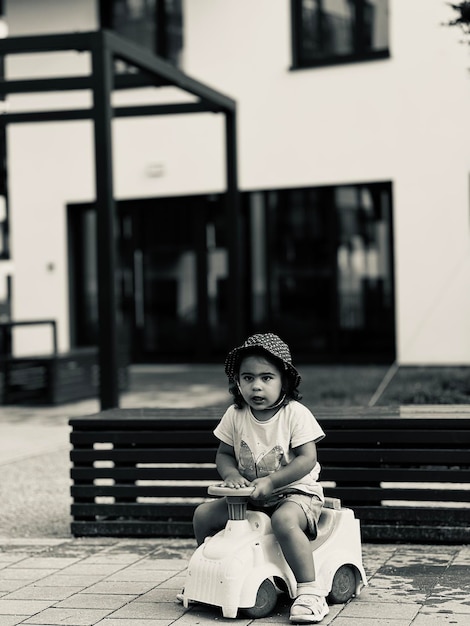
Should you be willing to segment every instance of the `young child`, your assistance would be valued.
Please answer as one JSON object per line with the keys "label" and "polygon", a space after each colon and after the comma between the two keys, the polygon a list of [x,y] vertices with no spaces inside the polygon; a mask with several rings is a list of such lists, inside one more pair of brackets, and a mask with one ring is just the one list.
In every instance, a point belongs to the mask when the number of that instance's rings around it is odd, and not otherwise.
{"label": "young child", "polygon": [[[289,348],[276,334],[255,334],[229,353],[225,363],[225,371],[229,379],[230,390],[234,397],[234,404],[228,408],[214,432],[220,441],[216,458],[217,468],[225,486],[236,488],[251,486],[255,487],[247,507],[264,511],[271,517],[272,529],[297,580],[297,596],[291,608],[290,620],[294,622],[319,623],[329,611],[326,601],[327,591],[316,586],[313,558],[308,539],[316,536],[316,527],[324,500],[322,488],[318,481],[320,466],[317,460],[316,443],[326,435],[312,414],[299,400],[298,388],[301,378],[293,365]],[[201,504],[196,510],[193,522],[198,545],[223,528],[228,520],[227,502],[223,498]]]}

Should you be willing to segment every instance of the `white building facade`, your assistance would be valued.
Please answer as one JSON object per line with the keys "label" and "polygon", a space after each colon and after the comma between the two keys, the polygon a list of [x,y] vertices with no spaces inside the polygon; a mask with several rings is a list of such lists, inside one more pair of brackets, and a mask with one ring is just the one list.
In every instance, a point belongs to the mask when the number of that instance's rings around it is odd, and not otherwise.
{"label": "white building facade", "polygon": [[[303,13],[287,0],[186,0],[181,3],[182,45],[178,62],[182,71],[236,100],[238,111],[238,171],[246,261],[246,330],[278,331],[305,360],[396,361],[402,365],[470,365],[470,228],[468,115],[470,100],[470,46],[460,44],[460,30],[444,26],[454,15],[444,0],[303,1]],[[114,188],[118,208],[121,264],[119,304],[134,360],[209,358],[231,347],[230,331],[223,322],[228,307],[237,306],[226,292],[227,251],[221,204],[225,187],[222,118],[209,114],[118,119],[113,122]],[[94,342],[96,335],[96,287],[93,201],[95,196],[92,126],[88,121],[9,124],[6,133],[7,195],[10,241],[8,257],[0,261],[3,276],[11,276],[10,312],[13,320],[56,319],[60,351]],[[10,37],[29,35],[96,30],[104,24],[99,2],[92,0],[7,0],[3,6]],[[14,56],[5,60],[5,76],[10,79],[85,74],[90,71],[87,55],[73,52]],[[8,112],[91,105],[87,92],[7,96]],[[14,353],[27,354],[47,350],[49,338],[41,328],[15,330]],[[165,102],[169,92],[164,88],[114,95],[114,102]],[[366,45],[343,32],[354,4],[356,25],[362,20]],[[116,2],[138,13],[144,2]],[[191,342],[203,326],[198,346]],[[317,47],[307,43],[313,32]]]}

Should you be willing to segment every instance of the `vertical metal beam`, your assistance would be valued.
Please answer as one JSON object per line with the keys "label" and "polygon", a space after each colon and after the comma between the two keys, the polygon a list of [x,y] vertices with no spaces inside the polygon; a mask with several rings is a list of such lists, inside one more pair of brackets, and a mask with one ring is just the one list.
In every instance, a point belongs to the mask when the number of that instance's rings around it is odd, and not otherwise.
{"label": "vertical metal beam", "polygon": [[226,144],[226,175],[227,179],[226,204],[229,267],[228,292],[230,300],[228,304],[229,326],[229,343],[233,345],[240,343],[243,339],[245,324],[245,315],[244,296],[242,280],[243,274],[243,263],[244,251],[242,245],[242,228],[240,210],[240,198],[238,190],[237,173],[237,148],[236,125],[236,110],[225,110]]}
{"label": "vertical metal beam", "polygon": [[100,386],[99,390],[101,410],[119,407],[118,376],[116,302],[116,282],[115,278],[116,260],[115,207],[113,189],[112,154],[112,117],[111,98],[113,74],[113,59],[109,50],[102,44],[95,47],[92,52],[93,79],[94,125],[97,227],[97,256],[99,336],[98,337],[100,376]]}

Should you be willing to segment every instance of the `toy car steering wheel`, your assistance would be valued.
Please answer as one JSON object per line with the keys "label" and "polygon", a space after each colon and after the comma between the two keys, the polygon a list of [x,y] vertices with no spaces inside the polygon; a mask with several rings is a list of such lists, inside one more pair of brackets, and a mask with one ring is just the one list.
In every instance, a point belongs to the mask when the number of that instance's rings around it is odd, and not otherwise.
{"label": "toy car steering wheel", "polygon": [[255,488],[251,486],[235,488],[228,487],[222,484],[217,484],[208,486],[208,494],[210,495],[226,497],[229,519],[232,520],[244,520],[246,517],[247,502],[249,497],[253,492]]}
{"label": "toy car steering wheel", "polygon": [[208,493],[215,496],[238,497],[243,497],[247,498],[253,493],[254,489],[252,486],[235,488],[229,487],[222,484],[217,484],[208,486]]}

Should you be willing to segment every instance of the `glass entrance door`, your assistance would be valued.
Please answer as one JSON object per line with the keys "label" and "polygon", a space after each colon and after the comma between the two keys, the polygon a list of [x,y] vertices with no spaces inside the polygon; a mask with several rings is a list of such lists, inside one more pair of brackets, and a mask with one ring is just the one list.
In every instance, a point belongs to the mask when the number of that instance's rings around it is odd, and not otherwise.
{"label": "glass entrance door", "polygon": [[[126,202],[120,209],[123,226],[121,239],[123,266],[132,273],[132,293],[126,293],[124,306],[132,329],[133,342],[133,361],[154,361],[159,358],[174,359],[198,354],[208,342],[208,329],[204,317],[199,314],[205,307],[205,303],[201,302],[202,294],[207,291],[204,269],[205,261],[205,218],[196,201],[183,198],[167,198],[130,204]],[[128,231],[126,238],[126,223]]]}
{"label": "glass entrance door", "polygon": [[[124,201],[117,203],[118,257],[117,284],[117,300],[119,324],[127,338],[132,362],[147,362],[193,360],[204,360],[224,353],[227,341],[226,288],[228,273],[228,264],[223,203],[218,195]],[[69,207],[69,237],[71,252],[71,311],[72,343],[77,346],[96,344],[98,329],[96,267],[96,216],[93,204]]]}
{"label": "glass entrance door", "polygon": [[249,193],[246,199],[249,212],[252,236],[251,261],[251,325],[253,330],[268,329],[280,333],[300,359],[318,361],[391,361],[395,355],[392,220],[392,191],[390,182],[277,190]]}

